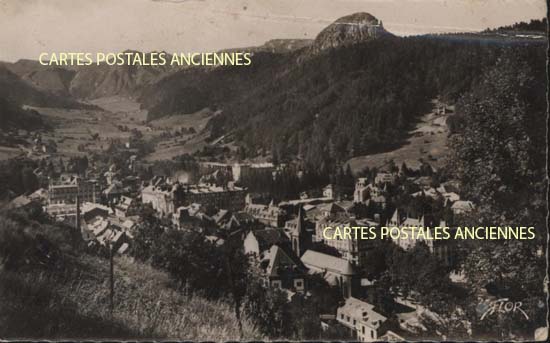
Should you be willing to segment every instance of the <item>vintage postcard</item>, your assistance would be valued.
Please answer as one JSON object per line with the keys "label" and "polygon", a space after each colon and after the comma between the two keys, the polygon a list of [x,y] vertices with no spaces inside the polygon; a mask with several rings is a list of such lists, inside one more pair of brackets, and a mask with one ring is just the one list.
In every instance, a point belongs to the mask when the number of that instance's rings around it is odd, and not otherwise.
{"label": "vintage postcard", "polygon": [[0,0],[0,341],[258,341],[491,341],[546,341],[548,337],[548,206],[547,202],[548,40],[547,2],[540,0],[143,0]]}

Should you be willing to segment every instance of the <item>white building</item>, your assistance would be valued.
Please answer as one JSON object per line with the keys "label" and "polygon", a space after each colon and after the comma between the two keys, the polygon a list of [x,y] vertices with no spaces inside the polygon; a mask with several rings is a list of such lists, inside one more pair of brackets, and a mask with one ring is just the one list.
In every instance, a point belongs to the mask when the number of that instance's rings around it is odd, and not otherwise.
{"label": "white building", "polygon": [[378,341],[380,337],[383,333],[380,326],[387,320],[387,318],[374,310],[374,306],[364,301],[351,297],[346,299],[345,304],[337,309],[337,321],[355,332],[357,340],[361,342],[371,342]]}

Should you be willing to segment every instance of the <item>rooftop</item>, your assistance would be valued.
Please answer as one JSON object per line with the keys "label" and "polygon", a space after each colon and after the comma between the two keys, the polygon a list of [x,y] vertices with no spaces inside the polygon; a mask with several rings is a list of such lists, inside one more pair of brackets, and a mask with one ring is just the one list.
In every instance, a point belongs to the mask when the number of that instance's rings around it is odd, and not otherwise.
{"label": "rooftop", "polygon": [[337,257],[315,251],[311,250],[307,250],[301,258],[301,260],[306,266],[310,266],[325,270],[327,271],[336,272],[343,275],[354,275],[355,273],[352,266],[347,260]]}

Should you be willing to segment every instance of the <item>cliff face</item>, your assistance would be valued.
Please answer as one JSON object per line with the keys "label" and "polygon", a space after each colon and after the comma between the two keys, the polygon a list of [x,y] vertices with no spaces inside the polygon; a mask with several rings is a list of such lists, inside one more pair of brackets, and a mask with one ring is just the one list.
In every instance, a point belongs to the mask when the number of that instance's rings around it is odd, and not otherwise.
{"label": "cliff face", "polygon": [[326,49],[335,48],[345,45],[349,45],[363,42],[379,38],[383,36],[391,34],[384,29],[381,21],[369,13],[361,12],[340,18],[320,32],[316,38],[312,46],[312,52],[318,52]]}

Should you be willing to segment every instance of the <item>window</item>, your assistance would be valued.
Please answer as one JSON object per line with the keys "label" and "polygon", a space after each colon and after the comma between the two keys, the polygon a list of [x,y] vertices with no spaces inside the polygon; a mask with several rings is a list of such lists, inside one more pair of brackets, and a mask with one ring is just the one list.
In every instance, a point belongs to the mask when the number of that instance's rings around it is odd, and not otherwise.
{"label": "window", "polygon": [[354,319],[353,321],[353,325],[356,325],[356,320]]}
{"label": "window", "polygon": [[344,320],[344,314],[341,314],[341,319]]}
{"label": "window", "polygon": [[350,318],[348,315],[346,319],[349,323],[350,322]]}
{"label": "window", "polygon": [[372,330],[370,330],[371,338],[374,338],[374,331]]}
{"label": "window", "polygon": [[363,324],[362,329],[362,334],[365,334],[365,327]]}

